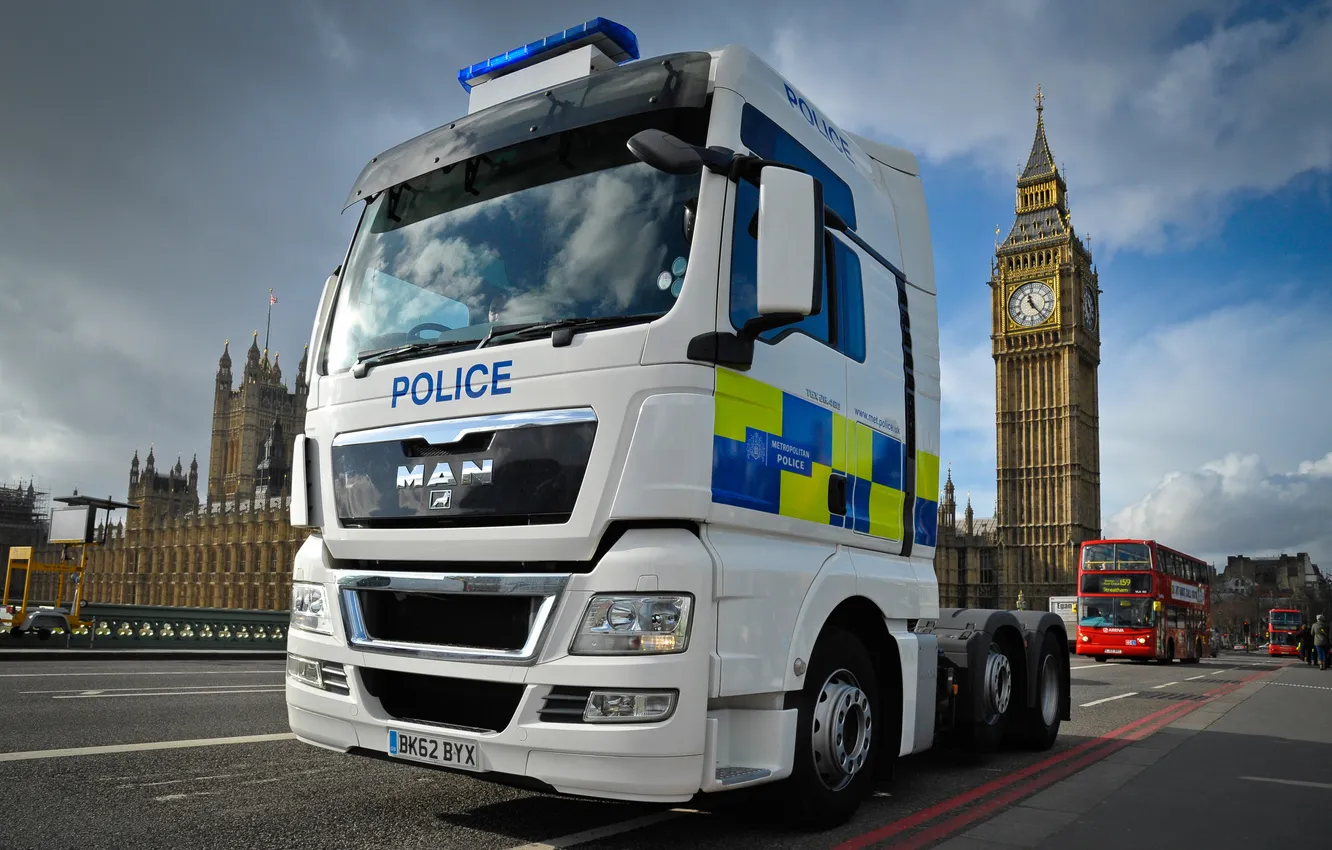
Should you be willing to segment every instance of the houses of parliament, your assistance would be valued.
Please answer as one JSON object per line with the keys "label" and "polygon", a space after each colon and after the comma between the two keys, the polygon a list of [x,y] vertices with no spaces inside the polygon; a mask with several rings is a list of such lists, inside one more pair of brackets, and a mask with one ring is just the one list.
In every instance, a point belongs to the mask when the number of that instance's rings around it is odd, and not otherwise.
{"label": "houses of parliament", "polygon": [[[940,502],[935,562],[942,606],[1013,608],[1021,592],[1027,608],[1045,608],[1048,596],[1073,593],[1079,543],[1100,536],[1099,432],[1098,427],[1099,289],[1090,251],[1071,226],[1066,187],[1048,144],[1038,88],[1035,135],[1028,159],[1018,178],[1014,222],[991,262],[992,345],[996,382],[997,501],[995,517],[976,518],[969,498],[958,521],[955,489],[950,470]],[[228,345],[224,345],[216,376],[207,482],[200,482],[197,457],[186,472],[179,461],[163,471],[151,449],[141,465],[137,452],[129,465],[128,500],[142,507],[111,531],[107,545],[90,550],[85,598],[98,602],[261,609],[286,609],[294,554],[310,532],[289,526],[288,474],[294,436],[303,431],[307,396],[306,359],[302,359],[289,392],[276,359],[259,349],[257,331],[236,384]]]}
{"label": "houses of parliament", "polygon": [[227,608],[285,610],[290,602],[291,562],[311,530],[289,526],[289,467],[295,435],[303,432],[308,390],[305,358],[298,364],[292,391],[284,383],[278,358],[260,350],[256,331],[236,383],[228,344],[224,344],[215,379],[211,442],[205,496],[201,501],[198,460],[193,458],[187,474],[178,458],[171,468],[160,469],[152,448],[142,463],[136,451],[129,465],[128,501],[141,507],[127,512],[127,520],[109,529],[107,544],[89,549],[84,598],[93,602]]}

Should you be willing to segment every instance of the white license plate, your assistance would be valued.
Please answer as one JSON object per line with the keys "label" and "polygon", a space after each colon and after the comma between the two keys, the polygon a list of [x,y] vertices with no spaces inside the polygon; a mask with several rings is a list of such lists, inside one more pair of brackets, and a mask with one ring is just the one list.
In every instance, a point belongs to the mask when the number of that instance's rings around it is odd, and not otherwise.
{"label": "white license plate", "polygon": [[1116,649],[1112,649],[1108,648],[1103,651],[1107,654],[1122,654],[1122,650]]}
{"label": "white license plate", "polygon": [[479,747],[476,743],[439,738],[389,729],[388,754],[395,757],[419,761],[436,765],[481,772]]}

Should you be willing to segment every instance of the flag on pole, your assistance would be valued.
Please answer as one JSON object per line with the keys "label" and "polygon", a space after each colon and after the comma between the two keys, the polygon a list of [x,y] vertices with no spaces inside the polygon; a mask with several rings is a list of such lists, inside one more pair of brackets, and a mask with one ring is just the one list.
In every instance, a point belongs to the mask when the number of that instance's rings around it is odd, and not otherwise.
{"label": "flag on pole", "polygon": [[273,295],[270,289],[270,306],[279,302],[275,295]]}

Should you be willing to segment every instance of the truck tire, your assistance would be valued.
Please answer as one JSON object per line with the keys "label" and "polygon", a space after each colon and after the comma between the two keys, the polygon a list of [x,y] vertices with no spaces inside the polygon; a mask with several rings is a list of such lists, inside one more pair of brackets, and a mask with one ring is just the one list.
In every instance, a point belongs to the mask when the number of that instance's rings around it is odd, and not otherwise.
{"label": "truck tire", "polygon": [[1060,714],[1060,703],[1062,682],[1062,667],[1057,651],[1056,639],[1052,635],[1046,634],[1035,669],[1030,673],[1036,677],[1036,703],[1022,712],[1017,738],[1024,748],[1035,751],[1049,750],[1057,738],[1061,723]]}
{"label": "truck tire", "polygon": [[981,692],[982,707],[980,716],[972,718],[967,742],[972,751],[980,753],[992,753],[999,749],[1017,711],[1016,701],[1022,699],[1016,686],[1018,664],[1025,663],[1019,654],[1003,647],[996,640],[991,640],[986,661],[973,680]]}
{"label": "truck tire", "polygon": [[872,659],[859,639],[845,630],[831,627],[823,633],[815,645],[798,703],[798,722],[793,773],[782,785],[784,814],[789,825],[799,829],[827,829],[847,822],[873,787],[876,763],[886,742],[879,732],[879,727],[890,728],[892,724],[880,722],[882,704]]}

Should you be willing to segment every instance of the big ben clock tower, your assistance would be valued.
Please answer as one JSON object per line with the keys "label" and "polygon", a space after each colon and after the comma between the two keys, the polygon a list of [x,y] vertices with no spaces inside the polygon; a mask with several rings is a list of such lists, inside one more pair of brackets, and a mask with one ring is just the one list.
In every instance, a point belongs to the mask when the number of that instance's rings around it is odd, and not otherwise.
{"label": "big ben clock tower", "polygon": [[1050,151],[1043,122],[1043,97],[1038,86],[1036,132],[1030,155],[1017,183],[1015,220],[1006,239],[998,246],[989,284],[992,291],[992,351],[996,366],[997,504],[996,528],[1003,566],[1003,603],[1012,605],[1021,590],[1029,608],[1044,610],[1049,596],[1075,593],[1078,543],[1100,536],[1098,368],[1100,337],[1099,289],[1090,251],[1073,230],[1067,203],[1067,188]]}

